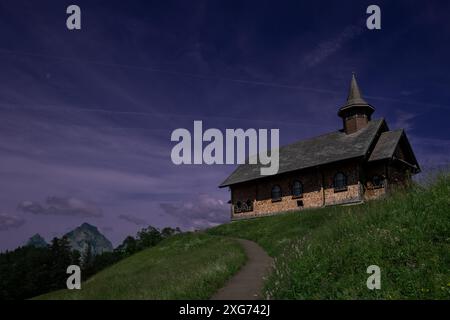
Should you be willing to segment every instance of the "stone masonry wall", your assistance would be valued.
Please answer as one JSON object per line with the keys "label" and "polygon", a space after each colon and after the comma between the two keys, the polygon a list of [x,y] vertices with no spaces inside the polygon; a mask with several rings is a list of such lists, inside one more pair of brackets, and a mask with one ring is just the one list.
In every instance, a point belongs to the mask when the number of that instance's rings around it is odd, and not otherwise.
{"label": "stone masonry wall", "polygon": [[[377,162],[379,163],[369,164],[365,167],[364,173],[364,189],[365,187],[364,198],[366,200],[371,200],[379,198],[386,194],[387,181],[386,170],[386,166],[385,162]],[[383,181],[383,185],[380,187],[374,186],[372,182],[374,176],[379,176]]]}
{"label": "stone masonry wall", "polygon": [[[233,218],[244,218],[306,208],[311,208],[339,204],[357,202],[363,200],[363,190],[359,180],[359,166],[356,161],[335,165],[330,165],[324,168],[317,169],[317,168],[295,172],[254,181],[249,183],[241,184],[231,187],[232,199],[232,204],[235,205],[239,201],[242,203],[250,200],[254,206],[252,211],[232,214]],[[333,184],[334,177],[337,172],[343,172],[347,177],[347,189],[343,191],[335,191]],[[299,180],[303,186],[303,196],[297,198],[292,196],[292,185],[295,180]],[[271,190],[274,185],[279,185],[282,191],[282,196],[280,201],[272,201],[271,194]]]}

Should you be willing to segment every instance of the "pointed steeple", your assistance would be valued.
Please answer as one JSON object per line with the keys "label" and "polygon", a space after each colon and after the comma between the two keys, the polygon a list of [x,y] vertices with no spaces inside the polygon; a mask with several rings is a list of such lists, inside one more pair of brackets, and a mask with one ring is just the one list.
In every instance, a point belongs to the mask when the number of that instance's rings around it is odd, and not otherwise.
{"label": "pointed steeple", "polygon": [[364,109],[369,117],[376,110],[362,98],[362,95],[356,80],[356,76],[353,71],[351,81],[350,88],[346,103],[344,106],[339,109],[338,116],[342,117],[349,112],[354,113],[356,109],[360,110]]}
{"label": "pointed steeple", "polygon": [[340,108],[338,112],[338,116],[342,117],[344,122],[344,129],[346,133],[352,133],[358,131],[366,125],[370,120],[371,116],[375,109],[363,99],[361,92],[357,83],[355,73],[353,73],[352,76],[349,93],[347,99],[346,104]]}
{"label": "pointed steeple", "polygon": [[358,85],[356,80],[356,76],[354,72],[352,74],[352,78],[349,92],[347,100],[347,105],[360,104],[367,104],[367,102],[363,99]]}

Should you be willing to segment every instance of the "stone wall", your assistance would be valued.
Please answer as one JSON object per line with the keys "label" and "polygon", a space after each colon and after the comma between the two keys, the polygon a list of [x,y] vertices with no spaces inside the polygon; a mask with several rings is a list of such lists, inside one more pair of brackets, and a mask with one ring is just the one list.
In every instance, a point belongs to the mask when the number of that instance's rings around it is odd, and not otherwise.
{"label": "stone wall", "polygon": [[[362,201],[362,189],[359,180],[359,164],[355,161],[346,163],[327,167],[322,170],[324,174],[325,188],[325,205],[332,205],[356,202]],[[347,178],[347,190],[343,191],[336,191],[333,186],[334,178],[337,172],[341,172],[345,174]]]}
{"label": "stone wall", "polygon": [[[273,176],[250,182],[231,186],[232,219],[246,218],[282,212],[333,205],[356,203],[369,200],[378,199],[397,186],[406,186],[411,179],[408,170],[400,166],[396,166],[389,162],[384,161],[362,164],[356,160],[332,165]],[[347,176],[347,189],[340,191],[334,189],[334,177],[339,171]],[[238,201],[242,203],[249,201],[253,204],[250,211],[238,213],[234,213],[234,207]],[[295,198],[292,193],[292,186],[295,179],[303,184],[303,195]],[[279,185],[282,192],[281,199],[274,201],[271,196],[272,186]],[[375,174],[383,180],[382,186],[374,186],[372,181]]]}
{"label": "stone wall", "polygon": [[[253,205],[252,211],[233,214],[233,218],[240,218],[256,216],[279,212],[332,205],[363,201],[363,189],[359,181],[359,164],[355,161],[295,172],[287,174],[277,175],[269,178],[265,178],[248,183],[231,186],[232,200],[232,205],[236,205],[239,200],[241,204],[250,200]],[[337,172],[341,172],[345,174],[347,178],[347,189],[342,191],[336,191],[333,185],[334,177]],[[292,185],[295,180],[301,181],[303,188],[303,195],[295,198],[292,194]],[[271,197],[272,186],[279,185],[282,192],[281,200],[273,201]]]}
{"label": "stone wall", "polygon": [[[364,177],[363,181],[364,189],[364,200],[370,200],[377,199],[381,197],[386,194],[387,180],[387,169],[386,162],[382,161],[377,161],[379,162],[367,164],[364,169]],[[383,180],[382,186],[375,186],[373,183],[373,176],[378,176]]]}

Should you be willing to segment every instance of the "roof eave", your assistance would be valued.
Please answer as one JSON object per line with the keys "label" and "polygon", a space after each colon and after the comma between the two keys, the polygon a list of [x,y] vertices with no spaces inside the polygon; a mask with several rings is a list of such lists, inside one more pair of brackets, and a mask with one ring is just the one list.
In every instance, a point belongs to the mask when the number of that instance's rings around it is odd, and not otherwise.
{"label": "roof eave", "polygon": [[345,105],[338,110],[338,115],[339,117],[343,117],[344,113],[348,111],[349,109],[358,108],[365,108],[369,110],[369,115],[373,114],[375,110],[375,108],[369,104],[368,103],[364,103],[360,102],[362,103],[353,103]]}
{"label": "roof eave", "polygon": [[[337,163],[354,159],[364,159],[366,155],[358,155],[333,161],[314,165],[302,168],[300,168],[283,172],[275,174],[273,175],[278,175],[290,173],[309,169],[314,168],[322,167],[327,165],[331,165]],[[222,183],[222,184],[218,186],[220,188],[229,187],[234,185],[246,183],[255,181],[270,177],[272,176],[261,176],[256,178],[248,180],[241,181],[227,184]]]}
{"label": "roof eave", "polygon": [[[388,131],[389,129],[383,117],[378,119],[371,121],[378,122],[376,129],[376,133],[374,134],[366,149],[362,154],[356,155],[335,160],[312,165],[306,167],[293,169],[293,170],[286,171],[276,174],[281,174],[298,171],[312,168],[331,164],[352,159],[359,159],[357,158],[368,159],[368,153],[375,140],[377,134],[384,125]],[[219,188],[230,187],[230,186],[244,183],[258,180],[271,176],[261,176],[253,178],[246,180],[228,183],[227,180],[235,174],[239,167],[239,165],[229,176],[229,177],[218,186]]]}

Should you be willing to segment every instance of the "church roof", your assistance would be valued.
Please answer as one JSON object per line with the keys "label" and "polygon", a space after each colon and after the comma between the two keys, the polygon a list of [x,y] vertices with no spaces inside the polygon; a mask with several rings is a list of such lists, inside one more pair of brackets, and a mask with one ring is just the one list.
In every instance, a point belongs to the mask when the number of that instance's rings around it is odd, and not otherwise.
{"label": "church roof", "polygon": [[[370,121],[367,126],[351,134],[347,134],[341,131],[337,131],[309,139],[296,142],[292,144],[284,146],[279,149],[279,169],[278,174],[284,173],[326,164],[343,160],[366,156],[368,152],[383,124],[385,124],[384,119],[379,119]],[[260,174],[260,164],[242,164],[218,187],[224,187],[235,184],[266,177]]]}
{"label": "church roof", "polygon": [[396,148],[404,131],[403,129],[392,131],[387,131],[382,133],[379,138],[376,145],[369,158],[369,161],[373,161],[386,159],[391,158],[394,154]]}
{"label": "church roof", "polygon": [[412,167],[412,173],[419,173],[421,170],[408,139],[404,130],[402,129],[393,131],[387,131],[382,133],[377,141],[375,146],[368,160],[369,162],[388,159],[397,159],[395,155],[396,149],[400,146],[405,155],[405,159],[400,160]]}
{"label": "church roof", "polygon": [[[378,160],[391,159],[402,161],[413,168],[415,173],[420,172],[420,168],[407,138],[403,130],[389,131],[384,119],[370,120],[366,126],[353,133],[347,133],[343,130],[332,132],[327,134],[296,142],[279,148],[279,169],[277,174],[281,174],[356,158],[363,158],[369,162]],[[369,120],[375,109],[363,99],[354,73],[353,73],[348,97],[345,105],[339,109],[338,115],[345,118],[361,112],[367,115]],[[238,166],[235,171],[218,187],[223,187],[267,177],[261,174],[261,164],[243,164]],[[395,159],[394,153],[400,143],[407,155],[407,160]]]}

